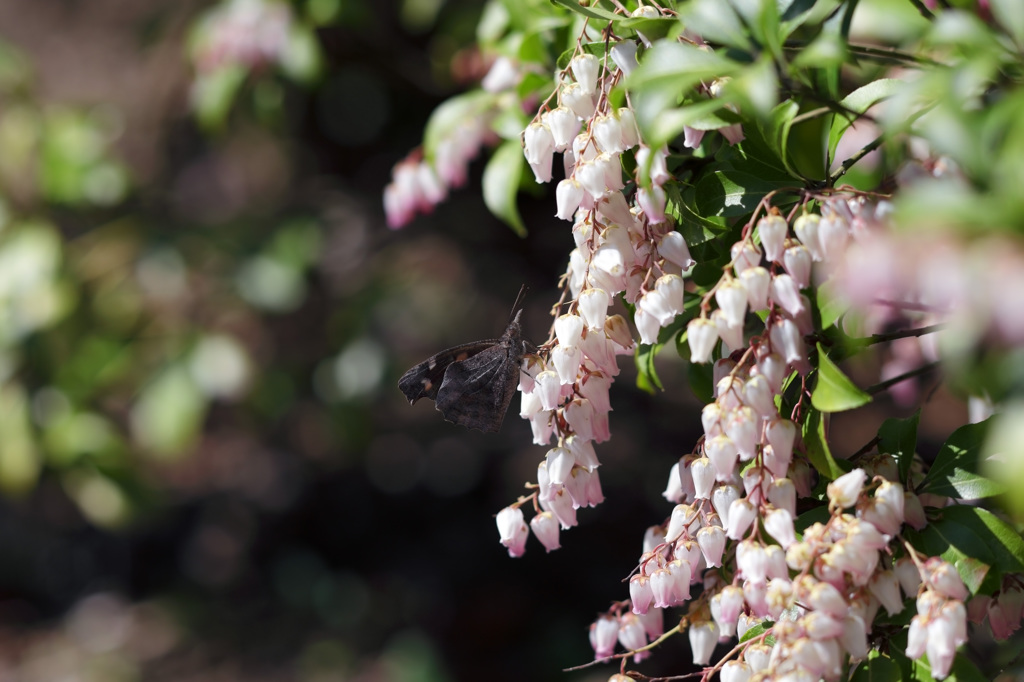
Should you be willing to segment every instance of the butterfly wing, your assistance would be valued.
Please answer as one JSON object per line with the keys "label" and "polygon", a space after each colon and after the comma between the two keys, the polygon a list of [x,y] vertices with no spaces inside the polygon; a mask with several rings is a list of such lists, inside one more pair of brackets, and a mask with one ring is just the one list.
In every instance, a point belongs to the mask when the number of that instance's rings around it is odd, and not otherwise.
{"label": "butterfly wing", "polygon": [[424,397],[435,400],[442,385],[446,371],[453,363],[464,361],[486,350],[495,344],[498,340],[488,340],[458,346],[442,351],[411,368],[402,376],[398,384],[400,389],[411,404]]}
{"label": "butterfly wing", "polygon": [[518,356],[508,348],[498,343],[464,360],[452,363],[446,370],[443,381],[436,397],[436,407],[448,421],[467,428],[473,428],[488,432],[499,432],[506,411],[515,392],[520,370]]}

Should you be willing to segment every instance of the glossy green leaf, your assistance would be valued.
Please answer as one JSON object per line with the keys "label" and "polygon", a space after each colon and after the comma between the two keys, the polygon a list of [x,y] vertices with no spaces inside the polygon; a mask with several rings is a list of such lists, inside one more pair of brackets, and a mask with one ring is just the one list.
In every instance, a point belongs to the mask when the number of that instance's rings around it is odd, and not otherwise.
{"label": "glossy green leaf", "polygon": [[703,177],[696,185],[696,193],[697,211],[702,214],[729,217],[734,217],[752,212],[767,194],[792,185],[792,181],[770,180],[735,169],[727,169],[713,172]]}
{"label": "glossy green leaf", "polygon": [[737,14],[732,4],[718,0],[692,0],[679,8],[679,15],[686,28],[701,36],[705,41],[745,50],[752,50],[752,42],[740,18]]}
{"label": "glossy green leaf", "polygon": [[901,481],[906,482],[916,450],[917,432],[920,416],[920,410],[911,417],[904,419],[888,418],[880,427],[878,433],[880,440],[878,447],[879,452],[893,455],[896,461]]}
{"label": "glossy green leaf", "polygon": [[654,365],[654,359],[663,346],[659,344],[638,344],[635,353],[635,361],[638,372],[637,381],[637,387],[651,394],[664,389]]}
{"label": "glossy green leaf", "polygon": [[869,653],[867,660],[861,662],[854,671],[849,682],[895,682],[903,679],[901,668],[891,657],[873,649]]}
{"label": "glossy green leaf", "polygon": [[517,140],[507,140],[495,151],[484,170],[482,181],[482,190],[484,201],[490,211],[509,225],[520,237],[525,237],[526,230],[518,211],[516,200],[521,178],[526,164],[521,145]]}
{"label": "glossy green leaf", "polygon": [[902,87],[906,87],[905,81],[883,77],[857,89],[841,100],[839,104],[845,113],[840,113],[835,116],[829,133],[828,148],[830,159],[834,156],[837,144],[842,136],[857,117],[876,104],[890,97]]}
{"label": "glossy green leaf", "polygon": [[760,637],[771,630],[775,623],[769,620],[764,620],[754,625],[747,629],[739,640],[740,643],[746,642]]}
{"label": "glossy green leaf", "polygon": [[553,4],[561,6],[589,18],[611,22],[620,17],[596,4],[590,5],[581,4],[578,0],[550,0]]}
{"label": "glossy green leaf", "polygon": [[854,409],[870,402],[872,397],[861,390],[830,360],[819,342],[817,346],[819,361],[816,383],[812,393],[812,405],[820,411],[830,413]]}
{"label": "glossy green leaf", "polygon": [[[846,469],[835,459],[831,452],[825,435],[824,416],[819,410],[810,410],[801,427],[803,441],[812,464],[818,472],[828,480],[833,480],[846,473]],[[849,463],[844,462],[849,468]]]}
{"label": "glossy green leaf", "polygon": [[818,308],[821,316],[821,328],[826,329],[831,327],[849,310],[850,304],[837,290],[839,287],[835,280],[827,280],[816,288],[816,296]]}
{"label": "glossy green leaf", "polygon": [[919,492],[937,494],[961,499],[972,500],[998,495],[1006,491],[1006,487],[1003,483],[986,477],[980,473],[980,457],[984,441],[988,433],[991,419],[980,423],[965,425],[954,431],[942,446],[934,462],[919,487]]}
{"label": "glossy green leaf", "polygon": [[[697,363],[687,362],[687,377],[689,385],[695,397],[703,403],[709,403],[714,400],[713,363]],[[688,359],[690,355],[688,345],[680,346],[680,354]],[[683,339],[685,335],[681,335],[680,339]]]}

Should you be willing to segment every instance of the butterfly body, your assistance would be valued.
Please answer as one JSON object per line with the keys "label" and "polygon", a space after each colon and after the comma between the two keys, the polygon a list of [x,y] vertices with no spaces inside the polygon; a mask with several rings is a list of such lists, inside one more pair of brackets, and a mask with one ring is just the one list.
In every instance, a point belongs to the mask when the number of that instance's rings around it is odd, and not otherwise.
{"label": "butterfly body", "polygon": [[424,397],[434,400],[437,408],[447,421],[469,428],[489,432],[497,432],[518,385],[523,356],[534,348],[531,343],[522,339],[519,310],[501,338],[475,342],[454,347],[440,352],[407,371],[399,381],[399,387],[411,404]]}

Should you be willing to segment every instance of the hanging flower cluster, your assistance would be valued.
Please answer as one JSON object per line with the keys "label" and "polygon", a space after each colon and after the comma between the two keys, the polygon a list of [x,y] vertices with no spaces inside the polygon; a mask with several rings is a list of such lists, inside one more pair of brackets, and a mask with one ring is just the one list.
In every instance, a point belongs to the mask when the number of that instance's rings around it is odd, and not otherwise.
{"label": "hanging flower cluster", "polygon": [[238,65],[250,68],[258,68],[275,63],[283,59],[288,43],[293,17],[289,5],[273,0],[230,0],[217,6],[204,16],[197,30],[193,59],[199,73],[209,73],[228,65]]}
{"label": "hanging flower cluster", "polygon": [[[1019,628],[1024,607],[1024,542],[1002,519],[962,501],[997,495],[999,489],[956,481],[950,471],[973,467],[984,426],[973,425],[954,432],[933,468],[915,458],[917,419],[891,421],[849,461],[836,460],[828,449],[828,415],[872,400],[837,368],[851,349],[892,342],[875,394],[888,389],[898,402],[917,397],[902,380],[912,377],[923,359],[939,357],[933,334],[948,320],[976,336],[954,339],[961,352],[991,340],[1007,346],[1024,342],[1024,312],[1011,284],[1021,279],[1020,255],[1002,241],[976,244],[978,257],[965,256],[962,242],[894,234],[897,196],[837,186],[837,180],[883,141],[870,142],[819,181],[798,170],[789,136],[798,125],[832,109],[808,110],[799,90],[815,79],[803,71],[783,85],[772,80],[794,66],[773,61],[736,62],[704,41],[733,46],[752,22],[727,5],[695,0],[678,5],[556,3],[578,13],[582,28],[560,61],[550,92],[521,134],[523,155],[537,184],[555,181],[555,216],[570,223],[574,241],[549,337],[522,367],[520,414],[530,423],[535,444],[548,448],[529,491],[496,515],[500,541],[512,557],[524,554],[531,532],[549,552],[561,546],[560,532],[577,524],[577,510],[603,501],[596,446],[611,439],[609,390],[619,372],[616,359],[642,345],[660,348],[674,336],[692,364],[712,363],[712,400],[700,412],[704,435],[672,468],[664,497],[675,506],[663,522],[646,530],[641,557],[628,577],[628,598],[615,601],[589,628],[595,661],[621,660],[616,682],[627,679],[626,661],[640,662],[661,642],[686,629],[694,662],[724,680],[838,680],[902,628],[902,656],[926,665],[934,679],[948,676],[971,620],[1003,639]],[[394,227],[439,201],[451,183],[418,157],[399,164],[384,201]],[[961,522],[999,530],[1009,559],[973,572],[952,550],[938,557],[932,530],[943,538]],[[917,116],[917,103],[900,102],[900,81],[889,77],[844,99],[829,137],[838,137],[881,100]],[[487,92],[506,92],[522,83],[523,67],[509,57],[496,62],[486,81]],[[893,186],[921,180],[914,169],[892,174]],[[711,664],[718,643],[738,639],[726,656]],[[744,54],[770,53],[760,36]],[[533,94],[516,103],[534,112]],[[628,315],[612,310],[620,300]]]}

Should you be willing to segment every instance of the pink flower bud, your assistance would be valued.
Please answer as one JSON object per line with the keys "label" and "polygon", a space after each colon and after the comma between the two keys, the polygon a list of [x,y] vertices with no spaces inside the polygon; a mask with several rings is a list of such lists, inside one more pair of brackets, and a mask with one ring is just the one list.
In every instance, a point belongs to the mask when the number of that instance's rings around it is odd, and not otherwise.
{"label": "pink flower bud", "polygon": [[747,301],[751,311],[758,311],[768,308],[768,298],[770,283],[770,277],[768,272],[764,267],[754,266],[743,270],[739,275],[739,279],[747,293]]}
{"label": "pink flower bud", "polygon": [[598,330],[603,329],[607,318],[607,312],[610,302],[610,296],[602,289],[589,288],[580,293],[578,298],[580,314],[587,327],[592,330]]}
{"label": "pink flower bud", "polygon": [[693,506],[683,504],[679,504],[674,508],[668,525],[666,529],[666,539],[670,542],[674,541],[682,537],[685,531],[688,537],[700,527],[700,518]]}
{"label": "pink flower bud", "polygon": [[666,161],[668,156],[666,148],[654,151],[642,144],[636,153],[636,160],[639,177],[642,185],[646,186],[648,180],[655,186],[661,186],[672,177],[668,174]]}
{"label": "pink flower bud", "polygon": [[507,547],[510,557],[520,557],[525,551],[525,546],[529,531],[524,521],[523,512],[517,507],[509,507],[503,509],[497,514],[496,521],[500,536],[501,544]]}
{"label": "pink flower bud", "polygon": [[552,512],[541,512],[533,517],[530,522],[530,526],[535,536],[549,552],[560,548],[559,535],[559,525]]}
{"label": "pink flower bud", "polygon": [[609,152],[619,152],[624,151],[622,126],[620,120],[614,116],[602,115],[597,115],[591,123],[591,131],[600,149]]}
{"label": "pink flower bud", "polygon": [[808,249],[799,243],[785,250],[784,255],[784,267],[800,288],[807,288],[810,284],[810,279],[812,263],[812,258]]}
{"label": "pink flower bud", "polygon": [[709,499],[711,495],[712,490],[715,479],[715,470],[708,457],[702,457],[693,461],[689,468],[692,474],[694,489],[694,495],[695,499]]}
{"label": "pink flower bud", "polygon": [[656,185],[649,187],[640,187],[637,192],[636,199],[638,204],[647,218],[650,224],[655,225],[665,222],[666,218],[666,213],[667,195],[664,189]]}
{"label": "pink flower bud", "polygon": [[734,271],[737,277],[749,268],[758,267],[761,260],[761,252],[759,248],[751,242],[747,240],[734,243],[731,249],[731,255],[734,265]]}
{"label": "pink flower bud", "polygon": [[704,363],[709,361],[715,344],[718,339],[718,332],[715,324],[706,318],[695,318],[688,323],[687,330],[687,338],[691,353],[690,361],[694,363]]}
{"label": "pink flower bud", "polygon": [[893,571],[885,570],[874,574],[868,584],[868,588],[871,593],[882,605],[890,616],[901,612],[904,607],[903,601],[900,596],[899,587],[899,580]]}
{"label": "pink flower bud", "polygon": [[724,529],[728,530],[729,526],[729,513],[732,503],[739,499],[740,492],[735,486],[727,485],[717,487],[713,492],[711,496],[712,504],[721,519]]}
{"label": "pink flower bud", "polygon": [[968,592],[955,568],[947,562],[937,557],[933,557],[926,562],[925,567],[929,571],[927,581],[935,591],[944,597],[961,601],[965,600],[968,596]]}
{"label": "pink flower bud", "polygon": [[762,672],[768,669],[770,659],[773,649],[765,644],[752,644],[746,648],[742,654],[745,662],[749,665],[753,673],[757,673]]}
{"label": "pink flower bud", "polygon": [[744,330],[743,323],[736,324],[732,324],[722,310],[717,309],[712,312],[711,320],[715,325],[718,335],[722,340],[724,344],[723,355],[727,355],[740,348],[744,345]]}
{"label": "pink flower bud", "polygon": [[[628,651],[635,651],[642,648],[647,644],[646,637],[643,626],[639,619],[636,615],[630,613],[623,615],[620,619],[618,638],[619,643]],[[649,652],[639,652],[634,657],[637,662],[650,654]]]}
{"label": "pink flower bud", "polygon": [[823,259],[836,260],[844,255],[849,237],[849,225],[845,219],[838,215],[824,216],[819,223],[818,236],[822,251]]}
{"label": "pink flower bud", "polygon": [[684,126],[684,147],[692,149],[697,149],[700,145],[706,131]]}
{"label": "pink flower bud", "polygon": [[683,502],[684,496],[682,479],[680,475],[681,468],[680,462],[676,462],[671,468],[666,489],[661,495],[668,501],[678,504]]}
{"label": "pink flower bud", "polygon": [[738,618],[744,602],[742,589],[735,586],[727,586],[710,599],[710,609],[712,617],[717,625],[722,637],[730,637],[734,635]]}
{"label": "pink flower bud", "polygon": [[819,230],[821,219],[819,215],[815,214],[803,214],[794,220],[794,231],[797,237],[809,251],[814,261],[819,261],[823,260],[824,256],[819,237]]}
{"label": "pink flower bud", "polygon": [[546,510],[552,512],[559,521],[562,529],[565,530],[577,525],[577,516],[571,495],[561,486],[555,487],[553,486],[551,495],[548,501],[541,500],[541,507]]}
{"label": "pink flower bud", "polygon": [[768,262],[780,261],[786,236],[788,232],[788,226],[784,218],[778,215],[768,215],[758,221],[757,227],[763,249]]}
{"label": "pink flower bud", "polygon": [[554,324],[556,337],[560,346],[569,347],[575,346],[579,343],[582,333],[584,325],[583,319],[580,316],[571,314],[563,314],[556,319]]}
{"label": "pink flower bud", "polygon": [[786,274],[777,274],[772,280],[770,288],[770,298],[785,311],[794,317],[801,313],[804,309],[804,304],[800,294],[799,288],[793,278]]}
{"label": "pink flower bud", "polygon": [[726,422],[725,428],[726,434],[734,443],[738,451],[740,460],[745,462],[751,460],[756,453],[757,441],[761,420],[750,407],[742,406],[732,412]]}
{"label": "pink flower bud", "polygon": [[803,338],[794,322],[787,319],[780,319],[770,328],[770,341],[773,349],[783,356],[788,364],[798,368],[807,361],[807,353]]}
{"label": "pink flower bud", "polygon": [[761,544],[752,540],[745,540],[736,547],[736,565],[746,581],[764,582],[767,576],[768,560],[767,553]]}
{"label": "pink flower bud", "polygon": [[529,164],[533,170],[538,183],[548,182],[551,178],[551,168],[555,143],[550,129],[545,125],[539,122],[533,122],[526,129],[523,136],[524,148],[524,153]]}
{"label": "pink flower bud", "polygon": [[740,282],[732,278],[723,282],[715,292],[715,299],[730,326],[743,325],[747,304],[747,293]]}
{"label": "pink flower bud", "polygon": [[696,532],[696,540],[708,566],[713,567],[721,566],[721,559],[724,551],[726,540],[726,535],[722,528],[715,526],[705,526]]}
{"label": "pink flower bud", "polygon": [[639,133],[633,111],[627,107],[621,107],[617,110],[617,114],[621,123],[622,133],[622,144],[624,149],[630,149],[636,146],[640,143]]}
{"label": "pink flower bud", "polygon": [[683,270],[685,270],[692,266],[694,262],[691,256],[684,238],[679,232],[671,231],[664,235],[658,245],[658,251],[659,255]]}
{"label": "pink flower bud", "polygon": [[832,506],[839,508],[848,508],[855,504],[862,490],[866,477],[864,470],[859,468],[837,478],[827,486],[827,495]]}
{"label": "pink flower bud", "polygon": [[[778,418],[772,420],[768,425],[766,431],[766,437],[773,450],[774,457],[787,464],[791,461],[796,434],[796,427],[794,423],[786,419]],[[785,477],[786,472],[777,473],[773,468],[772,473],[778,477]]]}
{"label": "pink flower bud", "polygon": [[630,597],[632,604],[632,612],[640,615],[645,614],[653,604],[654,598],[650,583],[649,577],[642,574],[634,574],[629,582],[629,587]]}
{"label": "pink flower bud", "polygon": [[738,661],[727,661],[722,668],[720,672],[720,678],[721,682],[748,682],[753,674],[750,666],[744,662]]}
{"label": "pink flower bud", "polygon": [[556,217],[565,220],[572,220],[584,197],[585,192],[583,187],[575,178],[569,177],[560,181],[556,188]]}
{"label": "pink flower bud", "polygon": [[791,480],[784,478],[778,478],[772,482],[768,490],[767,496],[770,503],[779,509],[783,509],[789,512],[792,518],[795,517],[796,505],[796,490]]}
{"label": "pink flower bud", "polygon": [[693,657],[692,661],[694,665],[705,665],[709,663],[718,639],[718,628],[713,621],[693,622],[688,631],[689,640]]}
{"label": "pink flower bud", "polygon": [[705,455],[710,461],[715,471],[717,480],[722,481],[728,480],[734,473],[739,453],[735,443],[723,433],[705,441],[704,448]]}
{"label": "pink flower bud", "polygon": [[908,557],[902,557],[894,562],[893,567],[893,571],[897,578],[905,595],[909,597],[916,597],[922,580],[918,569],[915,563]]}
{"label": "pink flower bud", "polygon": [[759,358],[757,366],[758,373],[763,376],[768,380],[769,386],[773,394],[779,394],[783,383],[787,375],[786,368],[786,362],[783,357],[776,353],[768,353]]}
{"label": "pink flower bud", "polygon": [[843,631],[839,638],[839,642],[852,659],[856,660],[865,659],[868,653],[867,629],[863,620],[859,615],[851,613],[843,619]]}
{"label": "pink flower bud", "polygon": [[615,645],[618,635],[619,623],[616,618],[606,615],[602,615],[597,621],[590,626],[590,642],[595,654],[595,660],[599,660],[610,656],[614,653]]}
{"label": "pink flower bud", "polygon": [[751,525],[756,517],[757,510],[749,500],[743,499],[738,499],[731,503],[728,513],[728,520],[727,537],[734,540],[740,540],[745,536]]}
{"label": "pink flower bud", "polygon": [[557,447],[548,451],[545,457],[547,474],[551,484],[558,485],[562,485],[569,479],[571,471],[575,463],[575,458],[569,450],[563,447]]}

